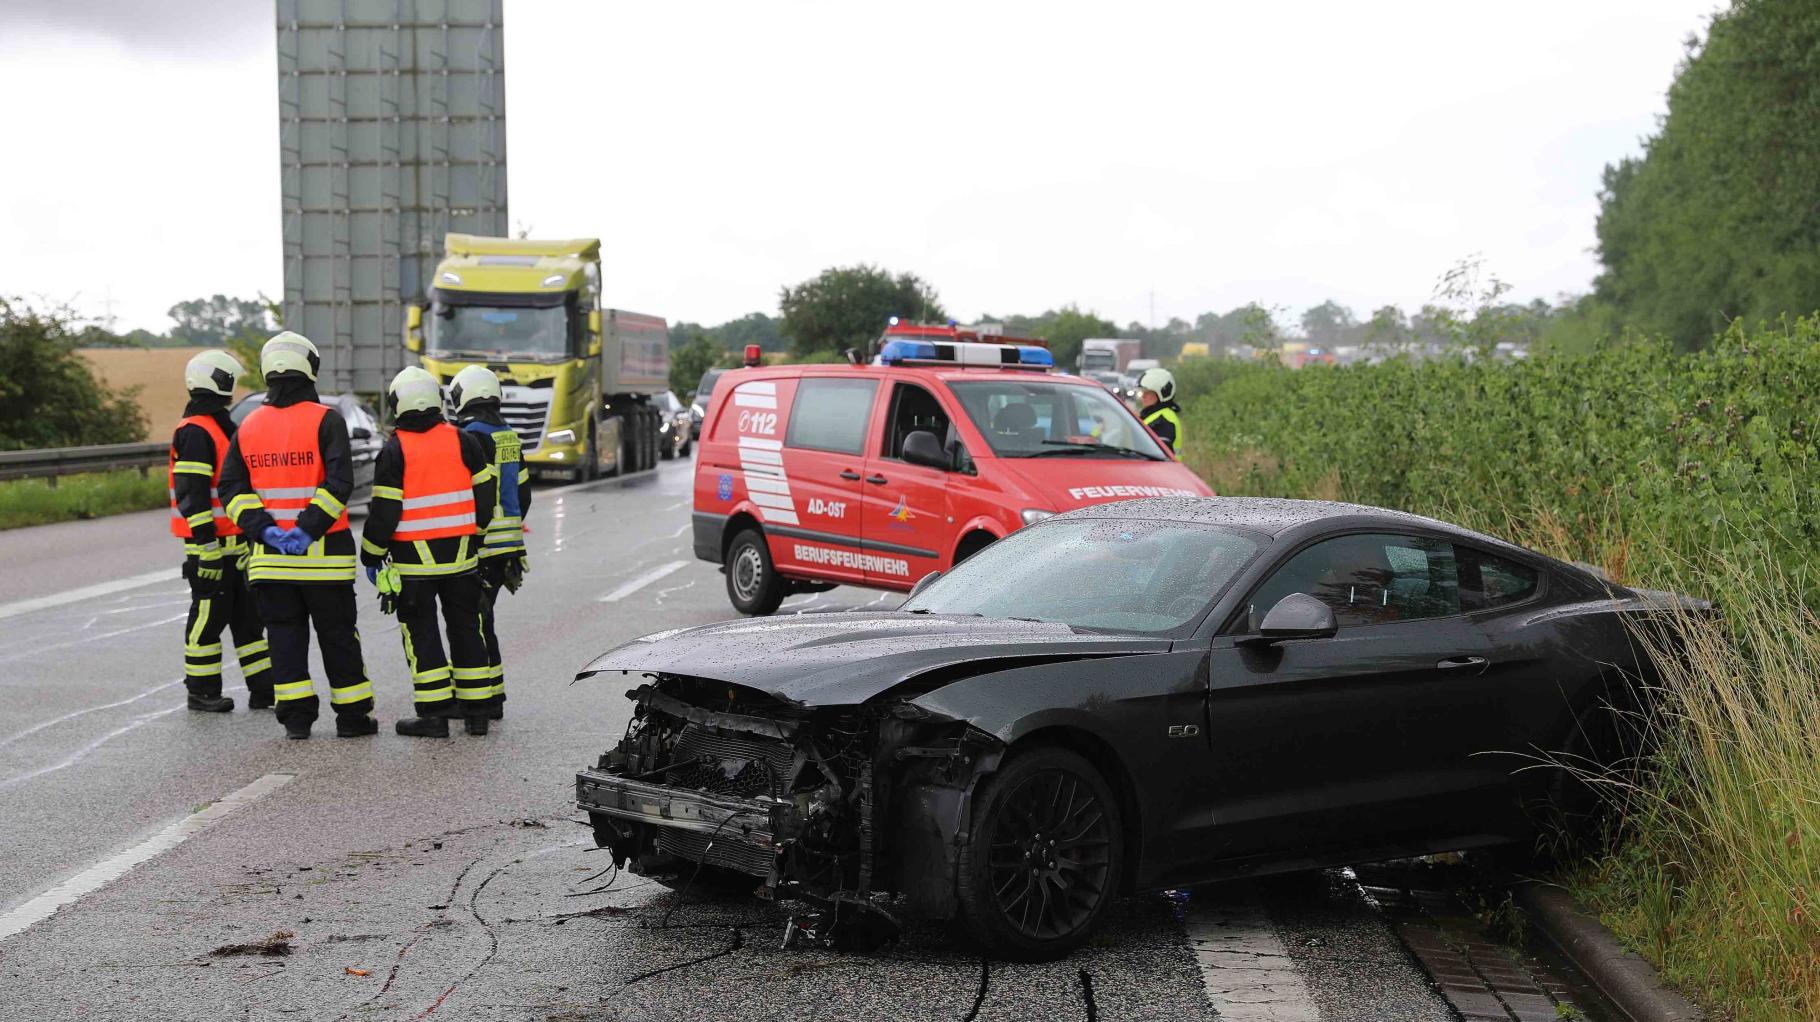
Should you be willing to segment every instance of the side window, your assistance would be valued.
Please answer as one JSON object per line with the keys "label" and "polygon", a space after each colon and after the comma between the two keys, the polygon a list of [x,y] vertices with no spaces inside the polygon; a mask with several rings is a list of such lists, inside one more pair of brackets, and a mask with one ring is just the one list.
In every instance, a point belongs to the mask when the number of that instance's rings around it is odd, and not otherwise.
{"label": "side window", "polygon": [[946,446],[952,437],[952,426],[948,416],[936,398],[920,386],[900,381],[894,387],[891,413],[886,421],[881,453],[886,458],[901,459],[905,439],[911,432],[924,431],[933,433],[938,441]]}
{"label": "side window", "polygon": [[1252,594],[1249,607],[1249,628],[1254,631],[1265,613],[1285,596],[1297,592],[1311,594],[1331,606],[1341,627],[1358,626],[1456,615],[1462,611],[1459,573],[1452,544],[1426,538],[1388,534],[1361,534],[1337,537],[1311,546],[1293,557]]}
{"label": "side window", "polygon": [[878,381],[863,378],[803,378],[798,384],[785,440],[788,446],[858,455],[863,453],[865,434]]}
{"label": "side window", "polygon": [[1468,610],[1490,609],[1523,601],[1536,593],[1540,582],[1539,572],[1532,567],[1462,545],[1457,550],[1460,568],[1462,599]]}

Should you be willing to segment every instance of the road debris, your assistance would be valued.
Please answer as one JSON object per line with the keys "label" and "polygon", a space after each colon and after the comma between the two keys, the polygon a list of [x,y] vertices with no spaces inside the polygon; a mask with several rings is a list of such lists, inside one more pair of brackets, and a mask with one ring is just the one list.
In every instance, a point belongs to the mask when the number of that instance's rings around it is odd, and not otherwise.
{"label": "road debris", "polygon": [[213,956],[218,957],[253,956],[277,957],[290,955],[295,948],[290,942],[295,934],[287,930],[277,930],[262,941],[247,943],[222,945],[209,953]]}
{"label": "road debris", "polygon": [[358,977],[366,977],[370,975],[370,970],[348,966],[343,968],[345,974]]}

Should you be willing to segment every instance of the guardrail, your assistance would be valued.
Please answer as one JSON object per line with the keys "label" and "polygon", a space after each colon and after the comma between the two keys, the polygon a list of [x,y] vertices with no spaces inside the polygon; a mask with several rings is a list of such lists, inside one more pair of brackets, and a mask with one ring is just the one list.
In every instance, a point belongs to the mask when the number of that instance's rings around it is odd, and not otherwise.
{"label": "guardrail", "polygon": [[29,478],[44,478],[50,486],[55,487],[57,477],[71,474],[131,468],[138,468],[143,477],[151,468],[167,464],[170,447],[167,441],[148,442],[30,450],[0,451],[0,481]]}

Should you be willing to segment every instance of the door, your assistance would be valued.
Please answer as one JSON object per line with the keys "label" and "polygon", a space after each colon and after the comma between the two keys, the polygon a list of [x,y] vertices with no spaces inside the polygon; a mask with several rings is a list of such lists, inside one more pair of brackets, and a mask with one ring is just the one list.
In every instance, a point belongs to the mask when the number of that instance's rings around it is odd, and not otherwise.
{"label": "door", "polygon": [[[1467,797],[1478,785],[1470,755],[1495,725],[1495,703],[1478,684],[1489,663],[1490,644],[1483,631],[1462,614],[1458,570],[1451,543],[1415,535],[1352,534],[1317,542],[1292,555],[1248,599],[1248,621],[1215,642],[1209,656],[1209,758],[1207,771],[1196,779],[1200,802],[1184,835],[1184,851],[1199,859],[1328,859],[1359,851],[1419,844],[1478,826]],[[1268,647],[1238,645],[1271,605],[1292,591],[1313,594],[1334,609],[1339,631],[1332,638],[1285,641]]]}
{"label": "door", "polygon": [[907,588],[928,573],[943,569],[946,555],[952,552],[954,527],[947,487],[950,473],[942,469],[907,463],[902,456],[905,439],[916,430],[930,432],[945,445],[952,437],[952,419],[943,405],[929,390],[911,381],[894,382],[889,405],[869,448],[863,491],[865,512],[862,543],[869,555],[865,562],[868,580],[876,586]]}
{"label": "door", "polygon": [[[745,472],[751,499],[765,507],[766,531],[774,564],[785,574],[856,583],[865,582],[860,513],[866,440],[879,381],[847,377],[806,377],[797,381],[780,441],[741,437],[742,457],[777,458],[782,468],[778,479],[770,480]],[[764,502],[788,504],[788,517]]]}

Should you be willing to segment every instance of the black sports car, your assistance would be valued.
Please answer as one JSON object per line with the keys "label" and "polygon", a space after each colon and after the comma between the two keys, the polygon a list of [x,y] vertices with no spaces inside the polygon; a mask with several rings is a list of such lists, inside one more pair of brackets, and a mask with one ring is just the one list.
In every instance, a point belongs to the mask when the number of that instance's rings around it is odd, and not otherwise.
{"label": "black sports car", "polygon": [[1020,531],[917,589],[899,611],[734,621],[649,635],[601,655],[580,674],[640,674],[634,717],[622,741],[576,778],[578,801],[616,861],[677,884],[740,881],[763,896],[801,896],[820,908],[808,924],[821,938],[874,932],[901,913],[957,918],[988,953],[1017,960],[1055,957],[1080,944],[1115,894],[1529,839],[1586,794],[1569,770],[1532,769],[1546,752],[1606,761],[1620,754],[1611,706],[1635,708],[1650,671],[1626,621],[1697,601],[1617,586],[1588,571],[1440,521],[1362,506],[1300,500],[1142,499],[1070,511]]}

